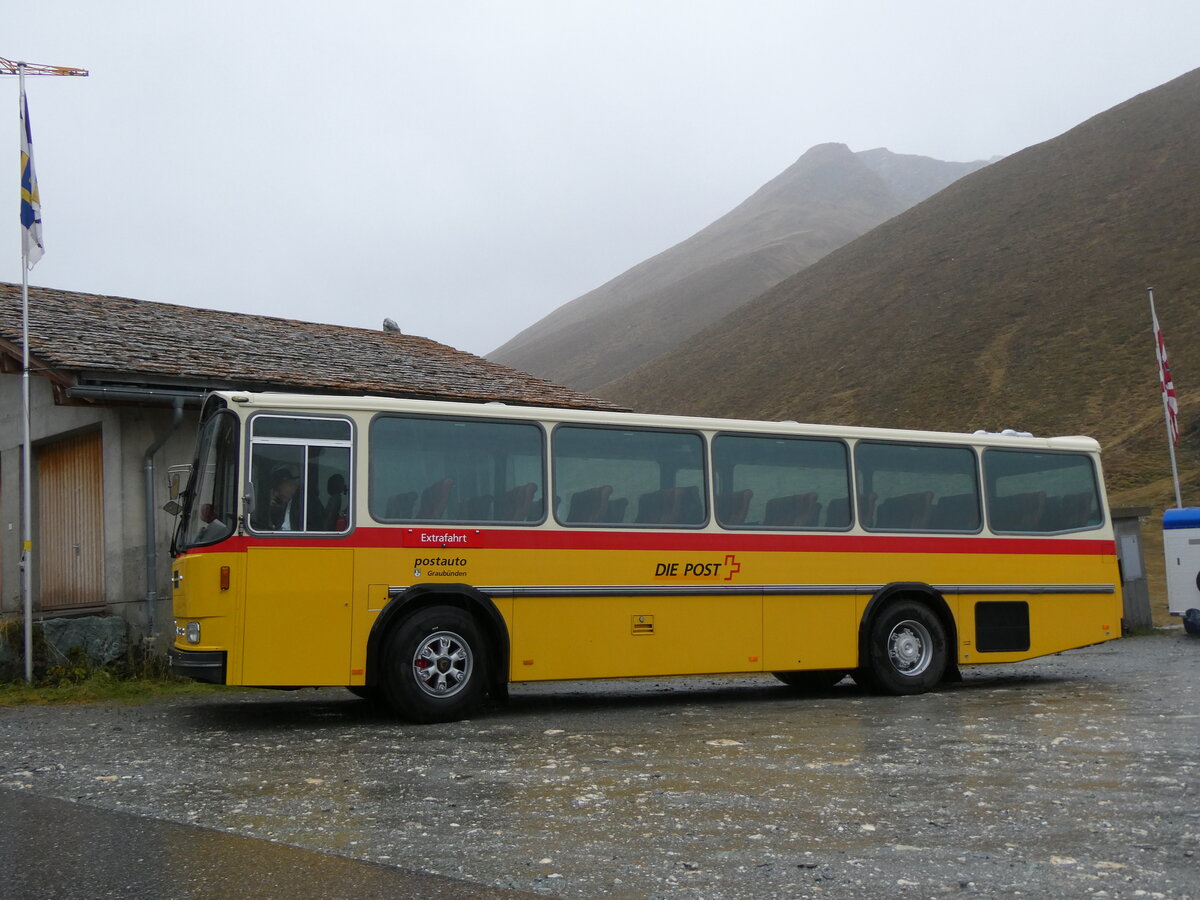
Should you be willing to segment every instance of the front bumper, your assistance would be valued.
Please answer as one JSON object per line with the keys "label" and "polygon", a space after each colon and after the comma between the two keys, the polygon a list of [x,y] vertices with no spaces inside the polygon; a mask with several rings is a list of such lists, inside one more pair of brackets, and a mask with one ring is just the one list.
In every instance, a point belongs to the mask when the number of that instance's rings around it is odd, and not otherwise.
{"label": "front bumper", "polygon": [[226,651],[189,651],[171,647],[168,653],[168,666],[171,672],[199,681],[217,684],[225,684],[227,663]]}

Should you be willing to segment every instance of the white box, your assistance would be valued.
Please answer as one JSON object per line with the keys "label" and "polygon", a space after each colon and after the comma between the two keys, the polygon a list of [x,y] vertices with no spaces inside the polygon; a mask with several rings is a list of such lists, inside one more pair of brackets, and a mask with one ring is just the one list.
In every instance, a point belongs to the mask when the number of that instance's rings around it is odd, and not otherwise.
{"label": "white box", "polygon": [[1191,634],[1200,634],[1200,508],[1166,509],[1163,520],[1163,532],[1168,600],[1168,610],[1171,615],[1183,617],[1186,630]]}

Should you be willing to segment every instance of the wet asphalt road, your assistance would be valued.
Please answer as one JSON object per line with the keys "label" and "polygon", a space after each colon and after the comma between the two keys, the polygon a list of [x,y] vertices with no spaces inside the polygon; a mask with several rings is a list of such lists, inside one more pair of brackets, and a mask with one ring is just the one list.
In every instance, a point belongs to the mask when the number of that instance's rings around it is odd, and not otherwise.
{"label": "wet asphalt road", "polygon": [[[510,705],[452,725],[414,726],[393,721],[341,690],[219,693],[135,707],[105,706],[0,709],[0,869],[21,896],[478,896],[485,888],[567,897],[862,897],[867,896],[1200,897],[1200,641],[1173,630],[1012,666],[967,669],[964,682],[915,698],[862,695],[849,682],[820,695],[797,695],[769,678],[717,677],[514,687]],[[71,890],[76,874],[99,873],[92,889]]]}
{"label": "wet asphalt road", "polygon": [[192,900],[238,897],[279,900],[309,897],[364,900],[371,898],[454,900],[535,896],[494,889],[217,831],[34,795],[27,791],[0,790],[0,893],[11,900],[19,898],[188,898]]}

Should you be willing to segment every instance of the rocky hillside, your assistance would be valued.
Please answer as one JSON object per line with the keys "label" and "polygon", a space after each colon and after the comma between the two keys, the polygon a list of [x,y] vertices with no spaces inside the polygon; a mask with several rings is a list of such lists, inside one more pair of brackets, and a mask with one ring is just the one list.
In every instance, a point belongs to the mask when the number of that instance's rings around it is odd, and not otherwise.
{"label": "rocky hillside", "polygon": [[583,390],[619,377],[667,351],[787,277],[985,163],[955,163],[892,153],[882,148],[855,154],[842,144],[824,144],[811,149],[786,170],[729,213],[691,237],[555,311],[488,355],[489,359]]}
{"label": "rocky hillside", "polygon": [[1193,502],[1200,501],[1200,112],[1199,69],[1113,108],[1061,135],[973,173],[781,283],[670,352],[596,392],[603,397],[646,410],[959,430],[1019,428],[1042,434],[1091,433],[1105,444],[1110,490],[1132,492],[1143,502],[1165,502],[1172,495],[1145,287],[1153,285],[1182,404],[1180,463]]}

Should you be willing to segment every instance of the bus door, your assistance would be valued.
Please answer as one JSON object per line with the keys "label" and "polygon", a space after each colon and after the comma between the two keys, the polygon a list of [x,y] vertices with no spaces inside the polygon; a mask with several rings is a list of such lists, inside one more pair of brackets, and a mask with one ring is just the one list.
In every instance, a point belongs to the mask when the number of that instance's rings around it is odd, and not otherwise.
{"label": "bus door", "polygon": [[352,422],[341,417],[291,416],[267,413],[250,418],[250,448],[246,493],[250,533],[265,540],[248,548],[241,681],[246,684],[295,685],[344,685],[349,683],[354,551],[344,543],[353,523]]}

